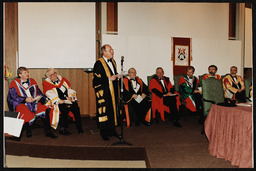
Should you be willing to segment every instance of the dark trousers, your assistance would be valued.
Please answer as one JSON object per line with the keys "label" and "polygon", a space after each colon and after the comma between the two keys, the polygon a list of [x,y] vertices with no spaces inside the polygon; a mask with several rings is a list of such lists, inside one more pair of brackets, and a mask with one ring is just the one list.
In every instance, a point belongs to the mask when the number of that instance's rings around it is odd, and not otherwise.
{"label": "dark trousers", "polygon": [[75,118],[75,122],[76,126],[77,129],[81,128],[81,122],[80,109],[77,103],[75,102],[76,103],[68,104],[59,104],[59,108],[61,113],[60,120],[59,124],[61,128],[67,128],[68,126],[68,115],[70,111],[72,112]]}
{"label": "dark trousers", "polygon": [[194,97],[196,106],[196,115],[200,117],[204,116],[203,115],[203,106],[202,95],[199,93],[194,93]]}
{"label": "dark trousers", "polygon": [[238,91],[235,95],[235,99],[237,99],[239,103],[240,102],[246,102],[245,95],[245,91],[241,91],[240,94]]}
{"label": "dark trousers", "polygon": [[177,96],[165,96],[163,99],[163,101],[164,105],[169,107],[170,111],[170,118],[174,120],[178,120],[179,119],[177,107],[176,102],[177,102],[176,97]]}

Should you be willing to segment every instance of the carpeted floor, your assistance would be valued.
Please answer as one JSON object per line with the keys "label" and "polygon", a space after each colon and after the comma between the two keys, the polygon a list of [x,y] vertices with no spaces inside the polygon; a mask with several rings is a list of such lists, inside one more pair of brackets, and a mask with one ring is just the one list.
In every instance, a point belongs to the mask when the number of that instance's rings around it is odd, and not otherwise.
{"label": "carpeted floor", "polygon": [[[87,118],[83,118],[82,122],[84,131],[84,134],[80,135],[76,132],[75,124],[70,122],[68,130],[72,132],[73,134],[69,136],[59,135],[56,130],[55,134],[59,137],[55,139],[48,138],[44,136],[43,128],[36,127],[36,124],[32,130],[33,137],[27,138],[24,131],[20,141],[15,141],[10,139],[6,139],[6,154],[13,155],[24,155],[24,153],[29,156],[57,158],[62,159],[73,157],[74,159],[91,160],[145,160],[147,167],[154,168],[238,168],[235,166],[231,166],[230,162],[223,159],[219,159],[209,154],[207,138],[201,134],[202,125],[198,124],[196,119],[192,116],[188,116],[185,122],[182,117],[180,121],[182,128],[173,127],[172,122],[167,121],[165,122],[160,121],[158,124],[154,123],[149,127],[142,125],[138,127],[133,125],[129,128],[124,127],[124,139],[134,145],[132,146],[121,145],[115,146],[110,145],[119,140],[113,136],[109,141],[103,141],[100,136],[94,119]],[[40,118],[35,122],[42,126]],[[33,152],[28,153],[29,149],[34,149]],[[120,134],[120,126],[116,129]],[[51,153],[46,150],[52,149]],[[43,153],[47,151],[47,155]]]}

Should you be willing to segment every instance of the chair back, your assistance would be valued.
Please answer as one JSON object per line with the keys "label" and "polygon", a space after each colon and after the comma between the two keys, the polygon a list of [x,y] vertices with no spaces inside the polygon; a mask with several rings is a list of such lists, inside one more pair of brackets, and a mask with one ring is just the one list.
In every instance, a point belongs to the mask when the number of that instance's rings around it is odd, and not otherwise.
{"label": "chair back", "polygon": [[147,82],[149,88],[149,86],[150,80],[157,74],[154,74],[150,76],[147,76]]}
{"label": "chair back", "polygon": [[42,77],[42,81],[43,83],[46,79],[46,77]]}
{"label": "chair back", "polygon": [[208,73],[204,73],[206,74],[199,75],[198,77],[200,85],[202,86],[202,77]]}
{"label": "chair back", "polygon": [[202,81],[202,92],[203,101],[204,115],[207,116],[210,110],[212,103],[212,102],[216,104],[220,103],[224,103],[224,93],[222,81],[212,77],[210,77]]}
{"label": "chair back", "polygon": [[[245,97],[248,97],[249,98],[250,87],[252,83],[252,77],[249,77],[244,79],[245,89]],[[247,102],[249,102],[249,99],[246,99]]]}
{"label": "chair back", "polygon": [[9,87],[11,82],[17,78],[19,78],[17,76],[9,79],[8,80],[8,87]]}
{"label": "chair back", "polygon": [[181,74],[174,76],[174,83],[175,91],[179,92],[179,81],[180,77],[185,76],[187,75],[184,74]]}

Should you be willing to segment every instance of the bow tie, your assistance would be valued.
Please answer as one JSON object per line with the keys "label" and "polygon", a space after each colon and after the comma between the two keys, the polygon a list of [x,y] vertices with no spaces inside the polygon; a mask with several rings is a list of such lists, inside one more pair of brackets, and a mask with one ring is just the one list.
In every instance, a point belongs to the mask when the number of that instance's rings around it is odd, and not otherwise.
{"label": "bow tie", "polygon": [[237,77],[235,76],[232,77],[237,79]]}
{"label": "bow tie", "polygon": [[57,81],[53,81],[54,84],[58,84],[59,83],[59,79],[55,80]]}
{"label": "bow tie", "polygon": [[131,79],[131,80],[136,81],[135,79]]}
{"label": "bow tie", "polygon": [[189,77],[189,79],[193,79],[193,77]]}
{"label": "bow tie", "polygon": [[28,80],[24,82],[22,82],[22,85],[26,83],[28,84]]}
{"label": "bow tie", "polygon": [[161,80],[163,80],[163,78],[158,79]]}
{"label": "bow tie", "polygon": [[111,59],[107,59],[108,62],[111,62]]}

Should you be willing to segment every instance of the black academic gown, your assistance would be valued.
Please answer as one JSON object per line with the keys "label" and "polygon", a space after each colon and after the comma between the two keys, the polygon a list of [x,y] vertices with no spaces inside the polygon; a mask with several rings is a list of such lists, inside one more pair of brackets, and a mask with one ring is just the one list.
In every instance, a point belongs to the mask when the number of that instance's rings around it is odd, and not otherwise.
{"label": "black academic gown", "polygon": [[[146,120],[146,122],[150,122],[150,120],[151,116],[147,117],[147,119],[145,119],[145,118],[147,114],[151,115],[151,111],[150,113],[148,113],[151,107],[151,103],[150,94],[148,90],[148,88],[144,82],[138,77],[135,78],[136,81],[140,86],[139,90],[136,93],[133,88],[132,81],[127,77],[125,78],[124,79],[124,91],[123,98],[125,103],[128,104],[130,120],[131,122],[133,121],[139,123],[139,122],[144,123]],[[139,104],[133,97],[132,99],[133,94],[140,95],[142,95],[142,93],[146,94],[146,96]]]}
{"label": "black academic gown", "polygon": [[96,98],[97,116],[96,114],[97,120],[97,124],[99,129],[115,129],[115,128],[118,124],[118,119],[119,111],[118,113],[119,93],[119,89],[118,78],[114,81],[109,81],[109,77],[117,74],[117,70],[116,65],[114,59],[110,59],[113,65],[115,74],[113,73],[108,65],[105,61],[103,57],[101,57],[101,58],[97,60],[94,66],[93,71],[93,85],[95,89]]}

